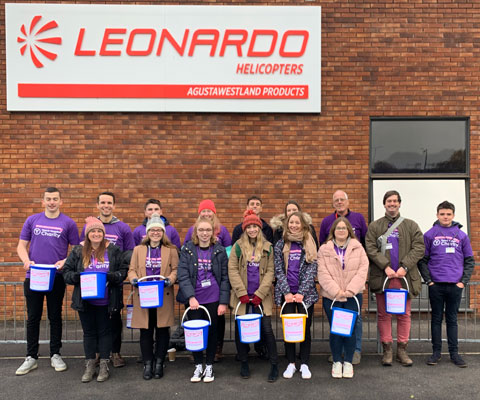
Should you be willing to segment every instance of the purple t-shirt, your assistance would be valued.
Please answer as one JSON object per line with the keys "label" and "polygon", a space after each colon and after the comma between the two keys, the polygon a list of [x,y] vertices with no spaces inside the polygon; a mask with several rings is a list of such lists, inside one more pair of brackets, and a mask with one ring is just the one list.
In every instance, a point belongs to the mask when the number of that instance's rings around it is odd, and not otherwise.
{"label": "purple t-shirt", "polygon": [[345,260],[346,248],[341,248],[334,244],[334,248],[336,253],[339,257],[341,262],[342,268],[343,270],[345,267]]}
{"label": "purple t-shirt", "polygon": [[[135,247],[132,231],[128,225],[114,217],[110,223],[104,223],[106,233],[105,238],[111,243],[119,247],[122,251],[131,250]],[[84,241],[85,237],[85,226],[84,226],[81,233],[80,240]]]}
{"label": "purple t-shirt", "polygon": [[300,263],[302,252],[302,248],[297,242],[292,242],[289,254],[287,273],[287,281],[289,285],[291,294],[297,294],[299,287],[299,277]]}
{"label": "purple t-shirt", "polygon": [[[76,223],[69,217],[62,213],[56,218],[48,218],[43,212],[28,217],[24,224],[20,235],[20,239],[30,242],[29,247],[29,259],[37,264],[55,264],[57,261],[66,259],[69,245],[79,245],[78,229]],[[30,271],[27,271],[26,278],[30,278]]]}
{"label": "purple t-shirt", "polygon": [[152,248],[149,246],[147,250],[146,261],[145,259],[146,265],[146,276],[155,275],[159,275],[161,271],[161,266],[162,262],[161,255],[161,247]]}
{"label": "purple t-shirt", "polygon": [[[387,239],[386,249],[389,250],[390,258],[390,267],[396,272],[399,267],[399,232],[397,227],[390,235]],[[387,228],[390,228],[394,223],[389,223]]]}
{"label": "purple t-shirt", "polygon": [[[108,273],[109,271],[109,264],[108,253],[105,249],[104,259],[103,263],[92,257],[89,265],[84,269],[86,272],[91,271],[96,271]],[[97,306],[104,306],[108,305],[109,301],[108,290],[108,282],[105,290],[105,294],[103,299],[96,299],[86,300],[91,304]]]}
{"label": "purple t-shirt", "polygon": [[200,304],[207,304],[219,301],[220,290],[218,284],[212,271],[212,255],[213,247],[203,249],[198,246],[197,247],[198,265],[196,286],[195,289],[195,297]]}
{"label": "purple t-shirt", "polygon": [[[179,249],[181,248],[181,244],[179,235],[176,229],[170,225],[166,225],[165,232],[170,241]],[[134,241],[135,245],[139,245],[146,236],[146,226],[142,224],[134,229],[133,234]]]}
{"label": "purple t-shirt", "polygon": [[425,250],[425,255],[430,257],[428,264],[428,268],[433,282],[443,282],[456,283],[460,282],[463,275],[464,267],[464,259],[473,256],[473,254],[469,238],[457,225],[448,227],[443,227],[437,224],[427,231],[424,236]]}
{"label": "purple t-shirt", "polygon": [[[231,246],[232,242],[231,237],[227,229],[222,225],[219,233],[217,237],[218,241],[218,243],[224,247],[226,247]],[[193,234],[194,226],[193,226],[191,227],[190,227],[185,237],[184,244],[191,240]]]}
{"label": "purple t-shirt", "polygon": [[[364,218],[362,214],[350,211],[347,212],[346,218],[350,223],[358,240],[363,244],[365,242],[365,238],[367,231],[367,226]],[[321,225],[319,235],[319,243],[322,244],[326,241],[330,230],[333,223],[338,217],[337,213],[334,212],[323,219]]]}
{"label": "purple t-shirt", "polygon": [[260,263],[253,261],[254,257],[254,253],[252,254],[252,260],[247,263],[247,293],[251,299],[255,292],[259,287],[260,281],[260,274],[259,269]]}

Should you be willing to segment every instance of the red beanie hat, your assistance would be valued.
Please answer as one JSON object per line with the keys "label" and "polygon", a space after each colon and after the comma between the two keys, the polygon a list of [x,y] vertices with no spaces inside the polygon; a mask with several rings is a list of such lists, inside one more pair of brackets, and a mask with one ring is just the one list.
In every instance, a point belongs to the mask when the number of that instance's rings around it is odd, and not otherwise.
{"label": "red beanie hat", "polygon": [[85,236],[87,236],[90,231],[94,229],[99,229],[103,231],[104,235],[106,234],[105,228],[102,222],[102,221],[95,217],[91,216],[90,216],[85,219],[86,224],[85,227]]}
{"label": "red beanie hat", "polygon": [[208,209],[212,211],[216,214],[216,209],[213,201],[209,199],[207,199],[202,201],[201,201],[199,205],[198,211],[199,215],[201,211],[205,209]]}
{"label": "red beanie hat", "polygon": [[261,230],[263,226],[262,222],[258,216],[253,210],[248,210],[244,212],[244,217],[242,225],[242,230],[245,231],[246,227],[253,224],[259,226]]}

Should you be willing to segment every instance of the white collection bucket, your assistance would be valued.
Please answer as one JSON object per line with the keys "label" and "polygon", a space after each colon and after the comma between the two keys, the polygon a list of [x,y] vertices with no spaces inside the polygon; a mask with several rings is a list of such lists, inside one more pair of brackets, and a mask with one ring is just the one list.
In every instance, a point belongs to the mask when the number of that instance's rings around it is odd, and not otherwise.
{"label": "white collection bucket", "polygon": [[185,344],[186,349],[190,351],[202,351],[207,348],[208,338],[208,331],[211,324],[211,319],[210,315],[208,311],[205,307],[200,305],[199,308],[202,308],[206,313],[210,321],[202,320],[195,320],[183,321],[187,313],[191,308],[189,307],[186,309],[182,317],[181,326],[184,328]]}
{"label": "white collection bucket", "polygon": [[237,316],[238,309],[242,302],[239,302],[236,307],[235,312],[235,319],[237,322],[239,332],[240,342],[245,343],[255,343],[260,341],[261,335],[261,319],[263,316],[263,311],[260,305],[258,306],[260,310],[261,314],[256,313],[246,314],[239,316]]}
{"label": "white collection bucket", "polygon": [[99,271],[86,271],[80,273],[80,279],[81,295],[82,299],[101,299],[105,298],[106,289],[107,281],[107,273]]}
{"label": "white collection bucket", "polygon": [[54,284],[56,269],[55,265],[45,264],[33,264],[30,268],[30,289],[34,291],[39,291],[48,292],[52,290]]}
{"label": "white collection bucket", "polygon": [[[140,300],[140,304],[141,308],[158,308],[163,306],[164,282],[165,277],[161,275],[150,275],[138,279],[138,287]],[[157,281],[145,281],[146,279],[150,279],[153,278],[159,278],[163,280]]]}
{"label": "white collection bucket", "polygon": [[334,299],[330,308],[332,311],[332,319],[330,333],[346,337],[351,337],[355,326],[356,319],[360,311],[360,306],[357,297],[353,296],[357,304],[358,313],[355,311],[337,307],[333,307],[334,303],[338,300]]}
{"label": "white collection bucket", "polygon": [[283,309],[287,303],[285,301],[282,307],[280,312],[280,316],[282,320],[282,325],[284,337],[284,341],[291,343],[303,342],[305,339],[306,324],[306,320],[308,316],[308,311],[304,302],[302,300],[302,304],[305,309],[305,314],[294,313],[288,314],[282,314]]}
{"label": "white collection bucket", "polygon": [[407,289],[385,289],[385,286],[389,278],[387,277],[384,282],[383,286],[383,290],[385,295],[386,312],[392,314],[406,314],[406,306],[409,290],[408,280],[404,277],[403,278],[406,284]]}
{"label": "white collection bucket", "polygon": [[131,326],[132,319],[133,313],[133,304],[129,304],[133,294],[133,290],[128,297],[126,303],[127,303],[126,308],[126,327],[129,329],[133,329]]}

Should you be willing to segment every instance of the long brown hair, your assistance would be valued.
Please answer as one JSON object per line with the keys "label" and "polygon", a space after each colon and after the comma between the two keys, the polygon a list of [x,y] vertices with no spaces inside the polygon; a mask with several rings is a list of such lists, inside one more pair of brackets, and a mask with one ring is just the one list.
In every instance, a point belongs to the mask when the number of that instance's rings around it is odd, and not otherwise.
{"label": "long brown hair", "polygon": [[299,219],[301,223],[302,231],[302,244],[305,245],[307,239],[309,234],[310,234],[310,227],[304,216],[303,212],[298,211],[293,213],[287,218],[285,222],[285,226],[283,234],[283,238],[285,242],[285,243],[289,242],[288,237],[288,224],[292,216],[297,216]]}
{"label": "long brown hair", "polygon": [[337,226],[340,222],[344,222],[347,228],[348,233],[348,237],[352,238],[356,238],[355,234],[351,225],[347,218],[343,217],[340,217],[335,220],[330,229],[329,234],[327,238],[327,242],[333,239],[335,239],[335,230]]}
{"label": "long brown hair", "polygon": [[[160,246],[171,247],[175,247],[177,246],[173,245],[166,234],[165,230],[161,229],[163,230],[163,235],[160,241]],[[141,244],[146,246],[150,246],[150,239],[148,236],[148,232],[147,232],[145,237],[141,242]]]}
{"label": "long brown hair", "polygon": [[98,248],[94,250],[91,242],[89,238],[89,234],[86,235],[82,251],[83,266],[86,267],[90,265],[92,256],[100,262],[104,263],[104,254],[109,242],[105,238],[105,234],[102,230],[103,235],[103,239]]}

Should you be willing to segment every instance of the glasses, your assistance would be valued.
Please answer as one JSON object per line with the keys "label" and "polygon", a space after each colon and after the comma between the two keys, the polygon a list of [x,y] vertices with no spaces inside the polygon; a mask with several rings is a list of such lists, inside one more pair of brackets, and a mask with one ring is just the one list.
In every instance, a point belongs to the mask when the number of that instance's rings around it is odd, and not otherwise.
{"label": "glasses", "polygon": [[334,229],[337,231],[347,231],[347,227],[338,227],[338,226]]}
{"label": "glasses", "polygon": [[197,230],[199,231],[197,232],[202,233],[209,233],[213,231],[211,228],[204,229],[202,228]]}
{"label": "glasses", "polygon": [[152,229],[148,231],[150,232],[148,233],[159,234],[163,231],[160,229]]}

